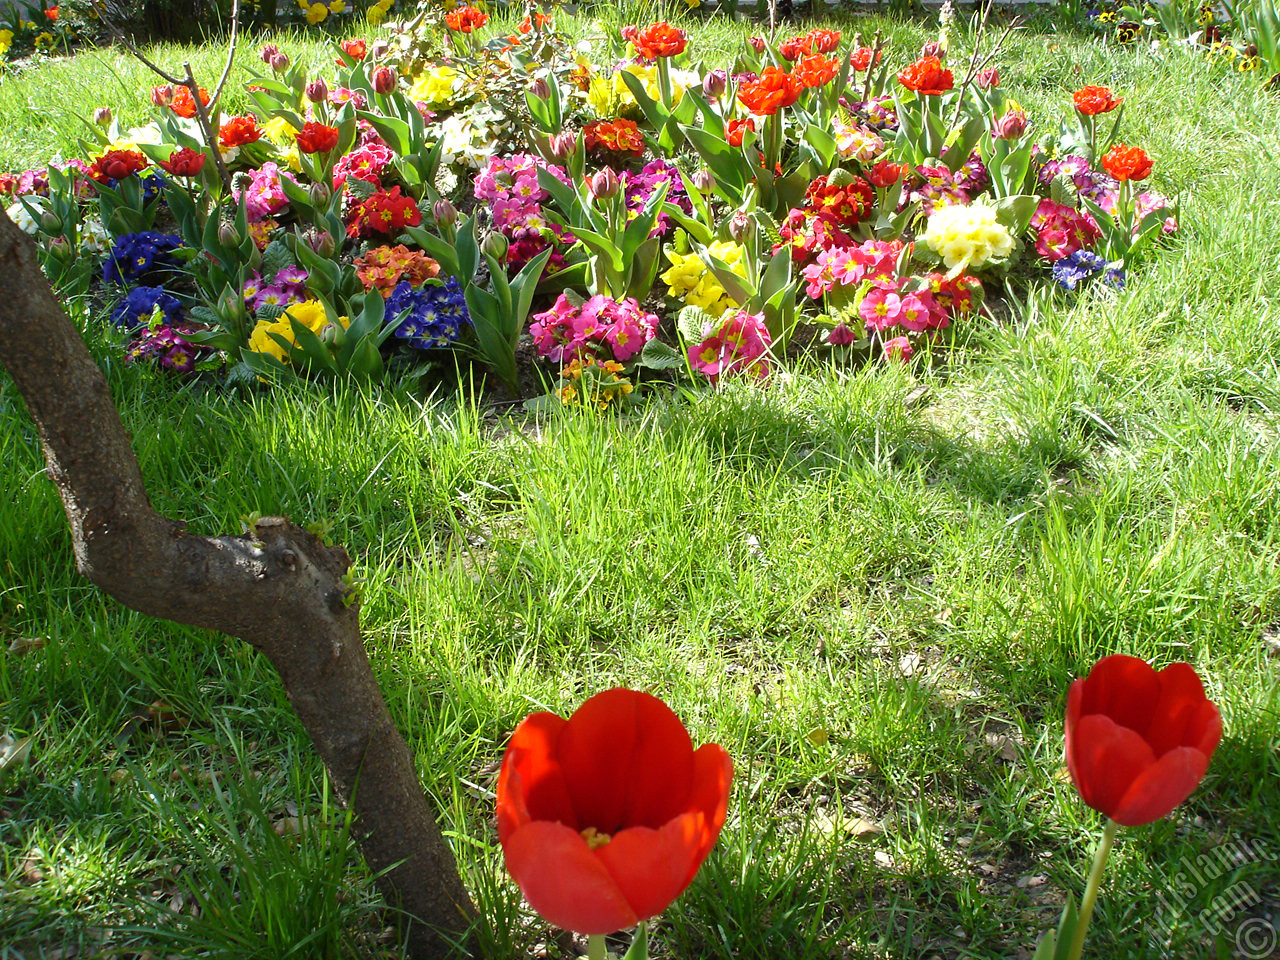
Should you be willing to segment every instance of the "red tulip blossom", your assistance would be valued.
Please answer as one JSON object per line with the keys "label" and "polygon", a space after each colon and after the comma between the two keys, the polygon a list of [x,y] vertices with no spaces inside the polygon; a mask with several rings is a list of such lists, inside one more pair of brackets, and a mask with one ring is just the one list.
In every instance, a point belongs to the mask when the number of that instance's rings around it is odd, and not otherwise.
{"label": "red tulip blossom", "polygon": [[[176,115],[188,119],[195,117],[197,112],[195,101],[188,87],[179,85],[173,92],[172,98],[167,104]],[[208,105],[210,98],[207,90],[201,86],[199,93],[202,105]],[[165,88],[154,88],[153,93],[157,90],[163,92]]]}
{"label": "red tulip blossom", "polygon": [[1153,159],[1140,147],[1130,147],[1117,143],[1103,157],[1101,163],[1105,171],[1118,181],[1138,181],[1146,179],[1153,169]]}
{"label": "red tulip blossom", "polygon": [[744,119],[729,119],[726,129],[726,135],[727,141],[731,146],[738,147],[742,145],[746,131],[756,131],[755,121],[751,118]]}
{"label": "red tulip blossom", "polygon": [[1217,707],[1206,698],[1200,678],[1187,663],[1175,663],[1158,672],[1142,659],[1116,654],[1099,661],[1086,678],[1075,681],[1070,688],[1066,716],[1066,757],[1070,774],[1085,803],[1123,826],[1136,826],[1160,819],[1185,800],[1202,780],[1223,731]]}
{"label": "red tulip blossom", "polygon": [[306,121],[296,136],[296,143],[300,152],[305,154],[326,153],[336,148],[339,138],[339,131],[337,127],[325,125],[314,121]]}
{"label": "red tulip blossom", "polygon": [[550,29],[552,16],[540,13],[535,13],[532,19],[526,16],[518,26],[519,33],[524,34],[530,34],[535,28],[539,31]]}
{"label": "red tulip blossom", "polygon": [[793,75],[802,83],[805,88],[815,88],[823,86],[828,83],[834,78],[839,67],[839,61],[835,59],[828,59],[820,55],[815,54],[801,59],[795,64],[792,70]]}
{"label": "red tulip blossom", "polygon": [[361,39],[355,39],[342,41],[340,47],[347,56],[357,61],[362,61],[367,56],[367,42]]}
{"label": "red tulip blossom", "polygon": [[855,71],[862,72],[875,65],[879,65],[883,58],[883,49],[876,49],[866,46],[860,46],[850,55],[850,64]]}
{"label": "red tulip blossom", "polygon": [[925,56],[903,69],[897,76],[900,83],[905,87],[925,96],[939,95],[953,89],[954,83],[952,71],[943,68],[941,60],[935,56]]}
{"label": "red tulip blossom", "polygon": [[130,150],[111,150],[95,160],[88,170],[88,175],[97,182],[103,183],[120,180],[140,171],[148,166],[148,161],[141,152]]}
{"label": "red tulip blossom", "polygon": [[779,47],[779,54],[790,62],[806,56],[830,53],[838,48],[841,35],[839,31],[813,29],[806,34],[792,37],[782,42]]}
{"label": "red tulip blossom", "polygon": [[743,83],[739,89],[738,96],[739,102],[750,111],[758,115],[773,115],[780,109],[794,104],[804,88],[801,82],[792,75],[774,66],[768,66],[757,80]]}
{"label": "red tulip blossom", "polygon": [[56,5],[45,10],[44,13],[48,20],[55,23],[60,17],[59,5]]}
{"label": "red tulip blossom", "polygon": [[188,177],[198,176],[202,171],[207,158],[205,153],[188,147],[182,147],[172,152],[167,161],[159,161],[159,166],[168,173],[175,176]]}
{"label": "red tulip blossom", "polygon": [[258,127],[256,117],[251,115],[233,116],[221,125],[218,134],[219,145],[225,150],[255,142],[261,138],[262,130]]}
{"label": "red tulip blossom", "polygon": [[687,44],[687,34],[665,22],[657,22],[638,32],[632,39],[637,55],[647,60],[656,60],[660,58],[676,56],[683,52]]}
{"label": "red tulip blossom", "polygon": [[1086,86],[1074,92],[1072,96],[1075,107],[1082,115],[1089,116],[1110,112],[1118,107],[1123,100],[1114,98],[1110,89],[1104,86]]}
{"label": "red tulip blossom", "polygon": [[685,727],[665,703],[649,694],[618,688],[591,697],[567,720],[546,711],[530,715],[517,728],[505,754],[497,785],[498,831],[508,869],[532,907],[553,925],[588,935],[599,935],[630,927],[663,911],[689,884],[717,839],[725,820],[733,763],[721,746],[709,743],[695,750]]}
{"label": "red tulip blossom", "polygon": [[880,160],[867,174],[869,180],[875,187],[886,188],[891,187],[899,181],[907,171],[907,165],[899,164],[886,160]]}
{"label": "red tulip blossom", "polygon": [[485,25],[489,19],[489,15],[473,6],[465,6],[456,9],[447,14],[445,18],[446,24],[449,28],[455,31],[468,34]]}

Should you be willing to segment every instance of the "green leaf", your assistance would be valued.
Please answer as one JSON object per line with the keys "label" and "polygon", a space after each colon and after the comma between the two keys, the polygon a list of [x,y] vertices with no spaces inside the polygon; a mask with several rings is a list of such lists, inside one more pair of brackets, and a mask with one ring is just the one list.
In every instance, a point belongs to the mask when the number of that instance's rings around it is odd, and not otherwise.
{"label": "green leaf", "polygon": [[657,339],[652,339],[646,343],[636,362],[641,366],[659,370],[684,368],[686,364],[685,356],[671,346]]}
{"label": "green leaf", "polygon": [[720,325],[720,320],[712,316],[701,308],[693,305],[687,305],[680,310],[677,319],[677,329],[683,341],[690,344],[700,343],[708,335],[706,331],[715,331]]}

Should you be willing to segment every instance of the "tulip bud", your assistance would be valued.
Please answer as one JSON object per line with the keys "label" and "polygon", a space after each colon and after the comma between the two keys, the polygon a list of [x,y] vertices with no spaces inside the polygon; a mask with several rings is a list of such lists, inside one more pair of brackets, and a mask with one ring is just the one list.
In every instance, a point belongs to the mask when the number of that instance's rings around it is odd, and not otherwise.
{"label": "tulip bud", "polygon": [[763,53],[766,47],[766,42],[762,37],[754,36],[748,39],[748,43],[756,53]]}
{"label": "tulip bud", "polygon": [[989,68],[981,71],[976,75],[975,82],[979,88],[985,90],[994,88],[999,85],[999,70],[996,68]]}
{"label": "tulip bud", "polygon": [[61,233],[63,228],[63,220],[52,212],[45,212],[40,219],[40,228],[42,232],[52,235],[57,235]]}
{"label": "tulip bud", "polygon": [[455,206],[448,199],[442,199],[435,202],[433,206],[433,215],[437,225],[443,227],[450,228],[456,225],[459,215]]}
{"label": "tulip bud", "polygon": [[730,219],[729,226],[729,235],[736,243],[743,244],[752,237],[754,230],[754,221],[743,211],[736,211]]}
{"label": "tulip bud", "polygon": [[329,95],[329,89],[323,78],[318,78],[307,83],[305,90],[305,94],[308,100],[314,103],[320,103],[326,101]]}
{"label": "tulip bud", "polygon": [[315,242],[309,244],[316,253],[324,258],[331,258],[334,254],[336,250],[336,244],[331,234],[327,231],[317,231],[316,234]]}
{"label": "tulip bud", "polygon": [[173,98],[175,93],[173,85],[164,85],[152,87],[151,94],[151,100],[153,104],[158,107],[165,107]]}
{"label": "tulip bud", "polygon": [[709,99],[717,99],[724,93],[727,87],[727,73],[721,69],[716,69],[709,72],[704,78],[702,87],[704,95]]}
{"label": "tulip bud", "polygon": [[548,151],[556,160],[564,160],[573,154],[577,146],[577,138],[575,134],[568,132],[562,132],[549,137]]}
{"label": "tulip bud", "polygon": [[383,66],[375,69],[372,76],[372,82],[375,92],[379,94],[386,94],[395,89],[397,81],[396,71],[392,67]]}
{"label": "tulip bud", "polygon": [[112,110],[108,107],[99,107],[94,111],[93,118],[94,123],[100,126],[106,127],[112,122]]}
{"label": "tulip bud", "polygon": [[274,72],[278,73],[282,73],[287,70],[290,62],[289,57],[283,53],[279,53],[271,58],[269,64]]}
{"label": "tulip bud", "polygon": [[1011,108],[997,120],[993,127],[993,136],[998,139],[1009,140],[1017,139],[1025,132],[1027,125],[1027,113],[1019,108]]}
{"label": "tulip bud", "polygon": [[267,64],[271,63],[273,59],[281,54],[280,48],[274,44],[268,44],[263,46],[260,52],[261,61]]}
{"label": "tulip bud", "polygon": [[705,167],[701,167],[694,173],[692,178],[693,184],[700,192],[707,193],[714,189],[715,183],[714,177],[710,170]]}
{"label": "tulip bud", "polygon": [[218,234],[218,239],[220,244],[225,247],[238,247],[240,243],[240,238],[234,226],[230,223],[224,223],[219,227]]}
{"label": "tulip bud", "polygon": [[591,176],[588,181],[588,188],[593,197],[600,199],[610,199],[618,193],[620,186],[619,178],[612,168],[604,167]]}
{"label": "tulip bud", "polygon": [[639,28],[633,24],[622,26],[620,33],[621,37],[624,41],[634,41],[639,34]]}
{"label": "tulip bud", "polygon": [[935,57],[939,59],[944,59],[946,55],[946,48],[940,43],[931,41],[923,45],[920,52],[920,58]]}
{"label": "tulip bud", "polygon": [[532,82],[529,89],[532,96],[537,99],[544,100],[550,96],[550,86],[545,78],[539,77]]}
{"label": "tulip bud", "polygon": [[488,257],[500,262],[505,256],[509,246],[509,242],[506,236],[496,231],[488,233],[481,245],[482,252]]}
{"label": "tulip bud", "polygon": [[390,51],[391,47],[390,43],[383,38],[374,42],[370,47],[370,55],[375,61],[381,59]]}
{"label": "tulip bud", "polygon": [[309,194],[312,204],[317,208],[326,208],[332,196],[331,190],[322,182],[314,182],[309,189]]}
{"label": "tulip bud", "polygon": [[832,187],[844,187],[852,185],[859,179],[858,176],[845,168],[838,167],[828,175],[827,180],[828,185]]}

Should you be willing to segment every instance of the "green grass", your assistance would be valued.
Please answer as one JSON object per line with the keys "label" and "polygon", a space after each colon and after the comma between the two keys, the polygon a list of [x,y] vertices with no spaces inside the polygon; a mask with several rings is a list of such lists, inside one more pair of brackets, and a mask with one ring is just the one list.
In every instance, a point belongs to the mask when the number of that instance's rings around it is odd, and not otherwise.
{"label": "green grass", "polygon": [[[157,507],[201,532],[232,531],[250,511],[331,522],[366,582],[363,617],[375,670],[489,922],[493,957],[525,957],[547,934],[505,878],[491,822],[493,769],[512,727],[532,708],[568,712],[591,693],[617,683],[661,692],[700,741],[724,743],[738,766],[729,820],[717,851],[656,930],[657,955],[676,958],[1010,958],[1055,919],[1064,893],[1080,891],[1098,823],[1064,777],[1061,722],[1067,684],[1106,652],[1194,662],[1223,711],[1226,733],[1203,787],[1170,819],[1122,834],[1100,902],[1090,955],[1132,958],[1229,956],[1233,922],[1215,942],[1198,913],[1233,882],[1249,883],[1274,921],[1280,901],[1273,864],[1253,861],[1211,880],[1182,914],[1162,913],[1158,898],[1179,863],[1225,841],[1256,840],[1280,850],[1280,661],[1266,652],[1280,618],[1279,258],[1270,239],[1280,182],[1277,105],[1247,77],[1221,76],[1180,51],[1121,50],[1044,29],[1015,36],[1001,81],[1046,124],[1079,82],[1109,83],[1127,98],[1126,137],[1156,156],[1158,188],[1184,192],[1182,239],[1115,297],[1045,298],[1002,324],[976,323],[938,368],[800,369],[789,382],[652,405],[629,419],[565,416],[538,423],[395,393],[297,386],[251,397],[218,396],[122,365],[87,319]],[[43,639],[42,649],[0,656],[0,728],[35,737],[33,761],[0,796],[0,957],[39,957],[64,947],[249,958],[397,956],[370,882],[270,667],[240,643],[131,614],[75,575],[64,519],[22,406],[5,380],[0,404],[0,637]],[[75,143],[73,114],[109,102],[126,118],[145,115],[144,75],[121,57],[92,52],[0,81],[1,166],[23,166]],[[924,30],[894,24],[902,49],[912,50]],[[159,725],[148,711],[162,700],[182,722]],[[859,817],[883,831],[858,835]],[[318,45],[294,48],[321,63]]]}

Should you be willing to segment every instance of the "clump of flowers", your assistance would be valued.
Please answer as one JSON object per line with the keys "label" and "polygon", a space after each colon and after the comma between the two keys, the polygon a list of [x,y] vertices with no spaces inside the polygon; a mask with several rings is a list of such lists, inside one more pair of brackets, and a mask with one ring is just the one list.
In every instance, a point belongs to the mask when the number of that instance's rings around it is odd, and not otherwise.
{"label": "clump of flowers", "polygon": [[610,353],[616,361],[626,361],[638,353],[656,334],[659,321],[655,315],[645,312],[633,297],[620,302],[598,294],[584,301],[561,294],[551,309],[535,315],[530,325],[530,332],[539,355],[556,362],[562,362]]}
{"label": "clump of flowers", "polygon": [[1006,257],[1012,252],[1013,239],[1008,230],[997,218],[995,209],[988,204],[977,202],[965,205],[950,205],[935,210],[929,218],[923,239],[926,245],[941,257],[946,266],[956,275],[965,270],[978,268]]}
{"label": "clump of flowers", "polygon": [[1036,250],[1045,259],[1055,261],[1092,246],[1102,235],[1092,215],[1044,197],[1039,203],[1029,224],[1037,233]]}
{"label": "clump of flowers", "polygon": [[168,322],[142,329],[125,350],[125,362],[135,362],[149,360],[158,363],[162,368],[178,373],[189,373],[195,370],[201,351],[209,351],[185,338],[195,332],[196,328],[189,324]]}
{"label": "clump of flowers", "polygon": [[592,121],[584,125],[582,132],[584,145],[587,150],[617,158],[639,157],[644,151],[644,140],[635,121],[624,118]]}
{"label": "clump of flowers", "polygon": [[844,171],[838,171],[825,177],[820,177],[811,182],[805,194],[806,215],[825,219],[841,227],[852,227],[867,217],[874,202],[874,192],[868,181]]}
{"label": "clump of flowers", "polygon": [[552,223],[544,216],[542,206],[550,195],[538,185],[537,169],[545,169],[566,184],[570,182],[564,168],[528,154],[516,154],[508,157],[490,157],[486,169],[475,179],[474,194],[477,200],[487,201],[495,227],[511,241],[507,251],[507,261],[514,265],[523,264],[551,245],[557,247],[548,263],[548,271],[553,272],[563,264],[563,254],[559,247],[572,242],[571,234],[562,226]]}
{"label": "clump of flowers", "polygon": [[564,367],[555,394],[564,405],[578,405],[604,410],[620,402],[634,391],[634,385],[621,375],[624,369],[621,363],[611,360],[599,360],[591,353],[571,361]]}
{"label": "clump of flowers", "polygon": [[939,207],[956,204],[966,205],[987,187],[988,173],[980,158],[975,153],[957,170],[953,172],[944,164],[918,166],[912,173],[905,191],[908,202],[920,202],[924,213],[929,216]]}
{"label": "clump of flowers", "polygon": [[842,158],[865,164],[869,164],[885,152],[885,144],[882,138],[872,129],[862,124],[845,122],[838,116],[832,119],[832,133],[836,141],[837,149]]}
{"label": "clump of flowers", "polygon": [[768,354],[772,341],[762,315],[736,311],[726,316],[720,323],[708,326],[701,341],[688,347],[687,354],[690,365],[696,371],[705,375],[714,383],[722,377],[735,374],[745,374],[759,379],[767,376],[770,368]]}
{"label": "clump of flowers", "polygon": [[[625,195],[627,209],[634,213],[642,209],[659,185],[664,183],[668,186],[665,201],[672,203],[688,214],[692,214],[692,204],[688,196],[678,169],[673,165],[661,159],[656,159],[646,164],[639,173],[624,170],[620,178]],[[651,236],[664,236],[670,227],[670,217],[665,213],[660,213]]]}
{"label": "clump of flowers", "polygon": [[114,325],[127,329],[134,329],[149,325],[158,317],[161,322],[171,324],[182,320],[182,306],[179,300],[160,287],[143,286],[139,285],[130,289],[123,300],[118,303],[110,315],[110,320]]}
{"label": "clump of flowers", "polygon": [[839,47],[841,32],[822,29],[813,29],[806,34],[791,37],[780,44],[779,52],[782,57],[790,61],[815,55],[832,53]]}
{"label": "clump of flowers", "polygon": [[1062,288],[1069,291],[1075,291],[1080,283],[1099,274],[1104,274],[1104,282],[1113,287],[1120,288],[1124,287],[1124,271],[1116,265],[1109,263],[1105,258],[1086,250],[1078,250],[1054,262],[1052,269],[1053,280]]}
{"label": "clump of flowers", "polygon": [[242,197],[245,204],[247,219],[251,222],[260,221],[279,213],[290,203],[280,183],[281,177],[288,177],[292,181],[292,176],[283,170],[273,160],[265,163],[259,168],[241,176],[241,186],[233,191],[234,197],[239,201]]}
{"label": "clump of flowers", "polygon": [[397,186],[388,191],[377,191],[362,201],[352,205],[347,215],[347,232],[349,237],[394,236],[408,226],[418,226],[422,220],[420,211],[412,196],[401,196],[401,188]]}
{"label": "clump of flowers", "polygon": [[255,310],[271,307],[283,308],[307,298],[306,283],[309,277],[308,272],[300,267],[290,265],[279,269],[268,283],[256,272],[247,280],[242,290],[243,299]]}
{"label": "clump of flowers", "polygon": [[[661,275],[661,280],[668,285],[670,295],[700,309],[717,318],[740,304],[729,297],[724,287],[696,253],[683,254],[669,249],[666,254],[672,266]],[[736,274],[746,277],[745,252],[743,246],[727,241],[716,241],[709,245],[707,253],[726,264]]]}
{"label": "clump of flowers", "polygon": [[955,83],[952,72],[944,67],[938,56],[924,56],[898,73],[897,78],[902,86],[922,96],[938,96],[952,89]]}
{"label": "clump of flowers", "polygon": [[[289,362],[288,347],[297,347],[297,341],[292,322],[298,322],[317,336],[323,338],[331,324],[323,304],[314,298],[289,306],[282,315],[272,319],[260,318],[250,335],[248,347],[251,351],[271,356],[282,362]],[[345,327],[349,321],[344,317],[338,319],[338,323]]]}
{"label": "clump of flowers", "polygon": [[429,279],[417,290],[406,280],[400,281],[386,303],[388,323],[395,324],[393,335],[413,348],[422,349],[446,346],[460,339],[463,325],[471,322],[463,291],[457,279],[451,277],[443,281],[436,278]]}
{"label": "clump of flowers", "polygon": [[453,106],[465,98],[466,84],[464,77],[454,68],[443,65],[429,67],[415,79],[409,88],[407,95],[411,100],[425,104],[430,109],[443,109]]}
{"label": "clump of flowers", "polygon": [[113,246],[103,266],[103,279],[111,283],[127,283],[140,280],[155,272],[175,269],[179,262],[171,253],[184,245],[179,236],[164,234],[154,231],[143,231],[121,236]]}
{"label": "clump of flowers", "polygon": [[387,299],[402,281],[416,287],[422,285],[426,280],[437,277],[440,271],[440,264],[420,251],[412,250],[401,244],[394,246],[384,245],[370,248],[365,254],[353,262],[358,276],[366,291],[377,289]]}
{"label": "clump of flowers", "polygon": [[88,168],[88,176],[96,182],[109,185],[141,171],[149,165],[145,156],[137,150],[109,150],[95,160]]}

